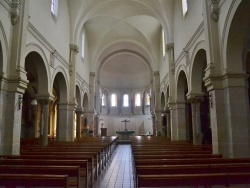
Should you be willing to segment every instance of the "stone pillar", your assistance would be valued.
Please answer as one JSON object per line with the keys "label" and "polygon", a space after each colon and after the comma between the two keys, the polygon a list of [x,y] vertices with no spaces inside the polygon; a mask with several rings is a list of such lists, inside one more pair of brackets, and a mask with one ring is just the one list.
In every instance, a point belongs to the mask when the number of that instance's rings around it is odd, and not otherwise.
{"label": "stone pillar", "polygon": [[192,123],[193,139],[193,144],[196,145],[201,145],[201,143],[203,136],[201,130],[201,126],[200,109],[200,104],[203,100],[203,97],[199,97],[197,98],[195,97],[190,100],[191,101],[192,115]]}
{"label": "stone pillar", "polygon": [[96,114],[94,116],[94,124],[95,128],[94,131],[94,135],[97,136],[98,135],[99,125],[99,116],[100,115]]}
{"label": "stone pillar", "polygon": [[46,99],[38,99],[39,102],[41,107],[41,113],[40,130],[40,145],[45,146],[48,144],[48,135],[49,119],[49,104],[50,100]]}
{"label": "stone pillar", "polygon": [[167,124],[167,138],[170,139],[171,137],[171,129],[170,116],[170,111],[168,108],[166,112]]}
{"label": "stone pillar", "polygon": [[152,122],[153,132],[153,136],[157,136],[156,123],[156,117],[154,113],[151,113]]}
{"label": "stone pillar", "polygon": [[4,97],[5,99],[5,108],[3,112],[2,110],[2,114],[5,115],[5,121],[2,126],[0,132],[1,132],[2,142],[0,146],[0,153],[6,155],[19,155],[20,149],[20,145],[21,125],[21,118],[22,110],[18,108],[19,100],[19,96],[22,96],[16,92],[8,92],[8,95]]}
{"label": "stone pillar", "polygon": [[14,0],[10,2],[11,4],[10,20],[12,24],[10,39],[10,43],[8,51],[9,60],[8,65],[8,73],[4,74],[1,73],[0,84],[2,92],[0,93],[6,96],[1,96],[2,98],[0,110],[1,112],[1,116],[5,116],[0,123],[0,153],[6,155],[18,155],[20,151],[21,120],[22,110],[17,107],[20,102],[19,95],[23,96],[22,95],[27,87],[28,81],[26,75],[26,71],[24,70],[26,42],[27,35],[29,6],[29,0],[23,1]]}
{"label": "stone pillar", "polygon": [[160,135],[162,133],[161,116],[162,111],[161,110],[160,93],[160,82],[159,71],[155,71],[154,74],[154,94],[155,92],[154,99],[154,108],[153,112],[154,110],[156,117],[156,135],[158,135],[158,131]]}
{"label": "stone pillar", "polygon": [[37,105],[32,105],[31,103],[31,116],[32,128],[31,137],[34,138],[36,137],[36,133],[37,129],[36,128],[37,114]]}
{"label": "stone pillar", "polygon": [[68,104],[66,103],[59,103],[58,106],[58,114],[57,129],[56,127],[57,133],[57,141],[68,141]]}
{"label": "stone pillar", "polygon": [[89,108],[87,113],[86,111],[86,115],[88,120],[88,125],[90,128],[90,129],[94,131],[95,134],[96,132],[96,128],[95,124],[94,119],[96,113],[95,104],[95,90],[96,92],[95,83],[95,74],[94,72],[90,72],[89,79]]}
{"label": "stone pillar", "polygon": [[81,121],[83,114],[83,110],[81,109],[77,109],[75,112],[77,117],[76,130],[76,139],[80,139],[81,135]]}
{"label": "stone pillar", "polygon": [[185,102],[177,102],[176,105],[177,125],[177,140],[185,140],[187,139],[186,134],[187,129],[186,124],[186,106]]}
{"label": "stone pillar", "polygon": [[174,43],[170,43],[166,45],[166,50],[168,57],[168,65],[169,73],[168,77],[169,83],[169,94],[168,103],[168,107],[170,111],[170,124],[171,140],[177,140],[177,111],[176,106],[177,108],[175,97],[176,96],[175,92],[175,84],[176,86],[175,79],[175,69],[174,50]]}

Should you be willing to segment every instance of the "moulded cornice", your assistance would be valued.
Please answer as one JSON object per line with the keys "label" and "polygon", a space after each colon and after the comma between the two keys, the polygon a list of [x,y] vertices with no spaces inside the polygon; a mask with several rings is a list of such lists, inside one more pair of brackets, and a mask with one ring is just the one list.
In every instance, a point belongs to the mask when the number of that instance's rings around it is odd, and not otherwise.
{"label": "moulded cornice", "polygon": [[203,20],[196,30],[186,45],[183,49],[183,50],[180,54],[175,61],[175,66],[177,66],[185,56],[186,54],[189,50],[195,43],[202,33],[203,33],[204,29],[204,22]]}
{"label": "moulded cornice", "polygon": [[49,52],[50,50],[50,53],[56,52],[56,54],[55,58],[57,58],[62,64],[63,65],[68,69],[69,67],[69,63],[64,59],[60,53],[56,51],[56,50],[46,38],[44,38],[42,34],[29,22],[28,25],[28,30],[32,36],[34,36]]}

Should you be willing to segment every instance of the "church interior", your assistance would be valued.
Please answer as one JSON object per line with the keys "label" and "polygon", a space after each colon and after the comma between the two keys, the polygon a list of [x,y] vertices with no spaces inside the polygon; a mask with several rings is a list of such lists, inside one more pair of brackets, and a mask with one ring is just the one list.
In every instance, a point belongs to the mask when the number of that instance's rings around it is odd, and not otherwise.
{"label": "church interior", "polygon": [[[86,160],[78,166],[82,171],[87,167],[83,181],[80,176],[76,187],[172,187],[212,186],[221,187],[227,186],[248,187],[250,183],[250,112],[250,0],[65,0],[0,0],[0,187],[7,187],[14,182],[19,182],[20,174],[27,174],[27,165],[23,170],[11,169],[14,164],[22,165],[12,160],[26,160],[30,163],[29,172],[45,171],[31,166],[34,159],[34,165],[41,160],[52,160],[53,156],[55,165],[61,160],[68,160],[68,165],[75,166],[77,160]],[[205,156],[209,158],[207,164],[221,164],[220,169],[226,169],[226,177],[211,176],[213,171],[207,169],[194,175],[188,171],[191,161],[185,163],[175,163],[186,167],[188,180],[179,179],[165,169],[151,168],[141,168],[147,164],[162,165],[176,165],[173,161],[165,164],[157,161],[168,156],[173,160],[173,155],[179,155],[186,159],[200,159],[205,164]],[[107,175],[114,162],[122,161],[123,156],[129,169],[128,184],[124,184],[124,169],[120,172],[123,176],[123,183],[110,186],[102,183],[105,170]],[[68,181],[69,173],[63,180],[58,177],[58,186],[38,177],[23,176],[25,181],[36,187],[41,182],[42,186],[63,187],[60,181]],[[60,172],[59,167],[54,167],[53,172]],[[56,178],[55,174],[45,178]],[[201,177],[197,174],[205,174],[209,175]],[[35,158],[27,158],[30,154]],[[171,167],[171,171],[179,171]]]}

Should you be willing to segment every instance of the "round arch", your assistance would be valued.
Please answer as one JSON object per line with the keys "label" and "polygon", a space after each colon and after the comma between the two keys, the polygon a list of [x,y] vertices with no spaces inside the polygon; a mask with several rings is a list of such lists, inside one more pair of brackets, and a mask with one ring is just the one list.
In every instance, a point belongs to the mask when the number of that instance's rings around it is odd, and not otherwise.
{"label": "round arch", "polygon": [[100,73],[102,69],[102,68],[104,65],[108,60],[109,59],[116,55],[122,54],[125,53],[131,54],[141,59],[145,63],[149,70],[150,74],[150,80],[152,80],[153,76],[153,71],[151,66],[147,59],[139,53],[135,52],[136,51],[126,50],[117,50],[119,51],[115,51],[104,58],[100,64],[97,71],[97,80],[100,80]]}
{"label": "round arch", "polygon": [[187,77],[188,78],[185,67],[183,66],[182,65],[179,69],[177,76],[176,91],[176,101],[179,102],[184,102],[186,99],[186,95],[188,92],[189,90],[188,81]]}
{"label": "round arch", "polygon": [[[65,70],[60,66],[58,66],[54,71],[52,77],[52,83],[55,84],[56,82],[56,85],[53,85],[53,87],[56,86],[57,92],[61,94],[59,99],[58,99],[60,102],[67,103],[68,99],[68,83],[67,74]],[[62,81],[61,83],[58,81]]]}
{"label": "round arch", "polygon": [[164,92],[161,92],[161,110],[163,111],[166,105],[165,102],[165,96]]}
{"label": "round arch", "polygon": [[49,87],[49,80],[48,73],[46,67],[46,65],[43,59],[39,53],[35,51],[32,51],[26,56],[25,61],[25,70],[27,73],[27,77],[30,83],[32,82],[35,84],[34,86],[36,90],[36,94],[43,95],[49,94],[51,93]]}
{"label": "round arch", "polygon": [[207,63],[206,55],[206,51],[204,49],[200,49],[195,55],[194,59],[192,63],[190,77],[190,87],[189,94],[198,95],[199,95],[203,94],[202,87],[203,83],[203,79],[205,75],[205,70]]}
{"label": "round arch", "polygon": [[[42,87],[41,90],[41,91],[49,93],[52,93],[52,87],[51,82],[48,81],[51,80],[51,76],[50,71],[48,59],[45,54],[45,53],[42,48],[38,45],[34,43],[29,43],[26,47],[25,53],[27,58],[28,55],[32,53],[37,54],[39,54],[39,64],[35,63],[37,64],[37,70],[39,70],[38,72],[40,72],[40,69],[41,67],[43,71],[41,73],[37,73],[39,74],[39,78],[41,76],[41,81],[42,83],[46,80],[43,80],[46,72],[47,82],[47,86]],[[42,75],[40,74],[44,74]]]}
{"label": "round arch", "polygon": [[89,108],[89,104],[88,106],[89,102],[88,95],[86,92],[84,92],[83,97],[83,104],[84,112],[88,112]]}
{"label": "round arch", "polygon": [[65,75],[61,72],[57,72],[55,75],[55,76],[53,80],[53,87],[55,90],[57,94],[58,98],[58,103],[62,103],[65,104],[69,101],[67,100],[68,98],[68,89],[66,80]]}
{"label": "round arch", "polygon": [[247,44],[250,40],[250,14],[249,16],[250,2],[248,1],[233,1],[230,7],[223,32],[222,45],[222,54],[224,69],[225,69],[230,72],[245,72],[245,62],[243,59],[243,54]]}
{"label": "round arch", "polygon": [[4,28],[1,21],[0,22],[0,71],[4,73],[7,72],[8,57],[7,53],[8,55],[8,45],[6,36],[4,30]]}

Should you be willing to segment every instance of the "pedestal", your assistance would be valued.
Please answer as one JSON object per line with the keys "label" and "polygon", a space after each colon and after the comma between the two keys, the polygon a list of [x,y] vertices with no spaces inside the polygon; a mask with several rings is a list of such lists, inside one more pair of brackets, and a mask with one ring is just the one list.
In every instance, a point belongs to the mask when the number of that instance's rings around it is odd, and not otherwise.
{"label": "pedestal", "polygon": [[103,136],[107,136],[107,128],[100,128],[101,130],[101,138]]}

